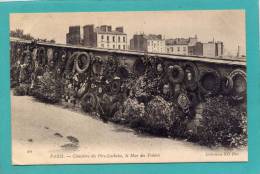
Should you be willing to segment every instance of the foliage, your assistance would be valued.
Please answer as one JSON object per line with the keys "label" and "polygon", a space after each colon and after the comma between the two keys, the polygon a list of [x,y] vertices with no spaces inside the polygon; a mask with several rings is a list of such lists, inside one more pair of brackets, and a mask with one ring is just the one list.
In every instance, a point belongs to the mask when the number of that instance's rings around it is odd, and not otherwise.
{"label": "foliage", "polygon": [[24,84],[20,84],[20,86],[16,86],[14,89],[13,94],[16,96],[23,96],[28,94],[29,86]]}
{"label": "foliage", "polygon": [[220,96],[216,97],[208,98],[205,103],[204,110],[203,110],[201,123],[202,123],[201,131],[196,135],[200,138],[200,143],[209,146],[218,146],[220,145],[228,147],[236,147],[246,145],[247,141],[247,120],[245,111],[241,110],[241,107],[232,105],[229,103],[230,99],[227,97]]}
{"label": "foliage", "polygon": [[25,34],[23,30],[21,29],[15,29],[17,30],[10,31],[10,35],[11,37],[15,37],[27,40],[36,40],[46,42],[55,43],[55,40],[53,39],[50,40],[44,39],[35,38],[29,34]]}
{"label": "foliage", "polygon": [[136,97],[139,102],[143,102],[146,105],[152,98],[152,97],[158,93],[158,87],[160,79],[151,79],[147,78],[147,76],[143,75],[145,76],[141,76],[136,80],[131,89],[131,95],[135,97]]}
{"label": "foliage", "polygon": [[42,78],[41,76],[34,90],[33,91],[33,96],[38,99],[44,102],[49,103],[56,103],[60,101],[61,97],[61,86],[59,81],[54,78],[53,77],[51,74],[46,74],[45,72],[45,74]]}
{"label": "foliage", "polygon": [[127,123],[128,124],[132,127],[137,127],[141,126],[139,125],[142,121],[145,113],[145,107],[143,103],[139,103],[135,98],[128,98],[128,99],[124,101],[123,106],[116,112],[114,117],[113,120],[114,121],[123,123]]}
{"label": "foliage", "polygon": [[145,114],[145,118],[146,122],[145,121],[146,129],[147,131],[152,133],[154,134],[167,135],[169,130],[170,130],[171,126],[175,120],[175,119],[172,114],[173,114],[173,111],[170,103],[166,101],[161,97],[159,96],[157,96],[151,100],[147,105],[145,109],[146,110]]}

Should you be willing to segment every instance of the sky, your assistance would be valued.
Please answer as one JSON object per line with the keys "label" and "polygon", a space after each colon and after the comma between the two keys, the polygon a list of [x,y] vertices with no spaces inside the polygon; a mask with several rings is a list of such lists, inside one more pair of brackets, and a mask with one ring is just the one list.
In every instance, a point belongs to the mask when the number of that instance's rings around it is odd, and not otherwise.
{"label": "sky", "polygon": [[87,24],[94,24],[95,26],[104,25],[112,25],[113,30],[118,26],[123,26],[126,34],[127,32],[128,42],[134,34],[144,33],[147,34],[161,34],[165,38],[185,38],[197,36],[199,41],[204,42],[212,41],[213,39],[216,41],[223,41],[225,54],[231,53],[231,54],[236,55],[239,44],[240,48],[240,53],[246,55],[245,10],[201,10],[199,11],[161,11],[127,12],[94,12],[60,13],[22,13],[10,14],[10,30],[23,29],[25,34],[30,33],[33,37],[45,39],[54,39],[58,43],[66,43],[66,34],[68,31],[69,26],[75,25],[79,25],[82,27]]}

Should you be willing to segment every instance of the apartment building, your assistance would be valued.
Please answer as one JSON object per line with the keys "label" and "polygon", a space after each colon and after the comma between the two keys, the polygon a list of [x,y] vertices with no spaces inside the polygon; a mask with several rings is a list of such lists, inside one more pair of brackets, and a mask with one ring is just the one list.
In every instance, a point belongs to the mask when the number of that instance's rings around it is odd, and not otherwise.
{"label": "apartment building", "polygon": [[124,31],[123,27],[116,27],[115,30],[112,30],[112,26],[108,25],[103,25],[95,28],[94,25],[87,25],[83,27],[83,45],[93,47],[104,48],[109,49],[113,49],[126,50],[127,48],[127,35]]}
{"label": "apartment building", "polygon": [[145,52],[161,53],[165,53],[165,41],[162,37],[162,35],[157,35],[151,34],[147,35],[143,34],[135,34],[131,40],[130,41],[130,49],[133,50]]}

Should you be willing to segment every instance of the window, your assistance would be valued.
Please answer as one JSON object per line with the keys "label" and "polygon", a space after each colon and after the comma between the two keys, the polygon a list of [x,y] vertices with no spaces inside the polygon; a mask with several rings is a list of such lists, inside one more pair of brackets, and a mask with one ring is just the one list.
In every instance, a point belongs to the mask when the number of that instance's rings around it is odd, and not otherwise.
{"label": "window", "polygon": [[118,36],[118,42],[120,42],[120,36]]}
{"label": "window", "polygon": [[107,36],[107,40],[109,43],[109,36]]}
{"label": "window", "polygon": [[125,42],[125,37],[123,37],[123,42]]}
{"label": "window", "polygon": [[121,49],[120,45],[118,45],[118,49]]}
{"label": "window", "polygon": [[115,49],[115,45],[113,45],[113,49]]}
{"label": "window", "polygon": [[123,49],[125,50],[125,45],[123,45]]}
{"label": "window", "polygon": [[177,47],[177,51],[179,52],[180,51],[180,47]]}
{"label": "window", "polygon": [[171,52],[174,52],[174,47],[171,47]]}
{"label": "window", "polygon": [[113,41],[114,43],[115,41],[115,37],[114,35],[112,39]]}
{"label": "window", "polygon": [[101,40],[105,39],[104,38],[104,35],[101,35]]}

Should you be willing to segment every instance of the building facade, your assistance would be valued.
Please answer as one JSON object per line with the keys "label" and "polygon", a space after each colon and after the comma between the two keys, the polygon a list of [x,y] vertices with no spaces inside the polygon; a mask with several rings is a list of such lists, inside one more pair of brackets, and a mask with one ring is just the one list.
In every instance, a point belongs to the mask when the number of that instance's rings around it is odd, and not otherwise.
{"label": "building facade", "polygon": [[[162,35],[148,34],[150,35],[140,34],[135,34],[130,41],[130,50],[155,53],[167,54],[184,55],[189,55],[209,57],[222,57],[224,48],[223,42],[215,42],[214,40],[207,43],[203,43],[199,42],[197,36],[187,38],[163,39]],[[128,48],[127,33],[124,33],[124,27],[116,27],[114,31],[111,25],[103,25],[96,27],[93,25],[85,25],[83,28],[83,40],[81,37],[80,26],[70,26],[69,31],[66,35],[66,43],[74,45],[83,45],[89,47],[93,47],[109,49],[127,50]]]}
{"label": "building facade", "polygon": [[89,47],[96,47],[97,38],[94,30],[94,25],[87,25],[83,26],[83,45]]}
{"label": "building facade", "polygon": [[223,42],[216,42],[212,41],[214,42],[203,43],[203,56],[208,57],[222,57],[223,55],[223,49],[224,47]]}
{"label": "building facade", "polygon": [[190,47],[190,50],[192,50],[190,55],[203,56],[203,43],[199,42],[198,42],[192,47]]}
{"label": "building facade", "polygon": [[94,28],[94,25],[87,25],[83,27],[83,45],[91,47],[96,47],[100,48],[113,49],[125,50],[128,49],[127,40],[127,35],[124,31],[123,27],[118,27],[114,30],[112,30],[112,26],[107,25],[103,25],[99,27]]}
{"label": "building facade", "polygon": [[207,43],[204,43],[198,42],[197,36],[193,37],[187,38],[166,39],[166,50],[167,54],[184,55],[190,55],[208,57],[222,57],[223,55],[223,51],[224,47],[223,42],[216,42],[212,41]]}
{"label": "building facade", "polygon": [[146,52],[161,53],[165,53],[165,41],[166,40],[162,39],[162,35],[157,35],[151,34],[147,35],[143,34],[135,34],[131,40],[130,41],[130,49],[132,50]]}
{"label": "building facade", "polygon": [[71,26],[69,27],[69,31],[66,35],[66,43],[69,44],[76,45],[80,45],[81,43],[81,37],[80,30],[80,26]]}
{"label": "building facade", "polygon": [[187,39],[185,38],[167,39],[166,42],[166,50],[167,54],[185,55],[194,55],[195,48],[194,46],[196,45],[197,41],[197,36],[193,37],[191,37]]}

